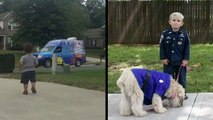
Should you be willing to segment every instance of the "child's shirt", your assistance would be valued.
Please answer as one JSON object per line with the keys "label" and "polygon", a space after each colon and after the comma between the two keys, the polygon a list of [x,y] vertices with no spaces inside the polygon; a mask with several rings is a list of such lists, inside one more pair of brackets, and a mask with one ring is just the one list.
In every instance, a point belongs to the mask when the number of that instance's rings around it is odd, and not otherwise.
{"label": "child's shirt", "polygon": [[31,54],[27,54],[23,56],[22,56],[20,60],[20,62],[23,66],[22,73],[28,71],[35,71],[35,66],[39,65],[38,64],[38,61],[36,57]]}
{"label": "child's shirt", "polygon": [[182,60],[189,60],[190,46],[190,41],[187,32],[182,29],[179,29],[179,31],[175,32],[170,28],[166,30],[162,33],[160,40],[160,58],[161,60],[166,59],[168,59],[172,65],[181,65]]}

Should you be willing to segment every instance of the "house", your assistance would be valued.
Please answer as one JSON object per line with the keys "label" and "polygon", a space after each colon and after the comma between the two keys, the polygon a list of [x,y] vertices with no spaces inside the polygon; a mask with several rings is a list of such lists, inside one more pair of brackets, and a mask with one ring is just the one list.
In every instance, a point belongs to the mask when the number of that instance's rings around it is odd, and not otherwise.
{"label": "house", "polygon": [[94,28],[86,30],[84,34],[85,38],[85,39],[84,43],[86,48],[104,48],[105,46],[105,38],[104,31],[105,27],[101,27],[99,28]]}
{"label": "house", "polygon": [[12,11],[8,12],[2,13],[0,15],[0,50],[5,50],[11,47],[12,47],[13,43],[13,42],[11,38],[11,37],[16,31],[17,25],[14,21],[14,12]]}

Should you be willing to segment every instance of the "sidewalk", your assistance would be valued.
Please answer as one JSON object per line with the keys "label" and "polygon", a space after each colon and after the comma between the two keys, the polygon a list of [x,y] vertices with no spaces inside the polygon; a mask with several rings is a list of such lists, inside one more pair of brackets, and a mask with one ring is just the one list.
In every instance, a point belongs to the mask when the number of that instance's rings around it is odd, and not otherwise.
{"label": "sidewalk", "polygon": [[121,116],[119,113],[119,108],[120,94],[109,94],[108,97],[108,120],[213,120],[213,97],[213,93],[189,93],[191,94],[187,94],[189,98],[188,99],[184,101],[184,103],[183,107],[177,108],[167,108],[167,112],[163,114],[158,114],[153,111],[153,107],[151,105],[149,106],[144,106],[144,109],[148,111],[148,115],[147,115],[143,117],[134,117],[133,115],[129,116]]}
{"label": "sidewalk", "polygon": [[97,91],[84,89],[63,85],[51,83],[43,82],[37,82],[37,89],[38,93],[34,95],[29,90],[29,95],[22,95],[23,87],[19,80],[9,79],[0,78],[0,93],[1,97],[0,102],[0,120],[105,120],[105,93]]}

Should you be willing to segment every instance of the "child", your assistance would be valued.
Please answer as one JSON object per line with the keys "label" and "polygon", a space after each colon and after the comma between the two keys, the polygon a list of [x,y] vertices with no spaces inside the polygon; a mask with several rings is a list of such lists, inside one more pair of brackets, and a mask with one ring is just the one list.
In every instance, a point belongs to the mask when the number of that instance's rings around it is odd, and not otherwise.
{"label": "child", "polygon": [[21,78],[21,82],[24,86],[24,89],[23,94],[26,95],[28,94],[28,82],[31,81],[32,88],[31,86],[32,93],[36,93],[35,84],[36,86],[36,75],[35,66],[39,65],[38,64],[38,61],[36,57],[31,54],[33,49],[33,45],[31,43],[28,43],[24,44],[24,49],[25,55],[21,57],[20,62],[20,69],[22,73]]}
{"label": "child", "polygon": [[[187,33],[182,27],[184,23],[183,22],[184,17],[181,13],[177,12],[175,12],[170,15],[169,20],[170,28],[169,28],[162,33],[160,40],[160,60],[162,60],[163,66],[163,71],[172,75],[174,79],[177,79],[179,83],[183,86],[184,90],[186,87],[186,67],[188,63],[189,59],[190,51],[190,41]],[[189,97],[185,96],[185,100],[186,99]],[[180,68],[180,72],[179,70]]]}

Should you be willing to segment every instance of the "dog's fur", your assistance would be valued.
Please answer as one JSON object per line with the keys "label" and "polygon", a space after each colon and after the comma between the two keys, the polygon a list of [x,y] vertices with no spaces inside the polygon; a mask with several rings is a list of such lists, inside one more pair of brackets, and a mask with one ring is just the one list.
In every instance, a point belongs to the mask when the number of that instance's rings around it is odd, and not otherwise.
{"label": "dog's fur", "polygon": [[[131,70],[131,68],[128,68],[124,69],[121,75],[117,81],[117,86],[120,88],[122,97],[121,98],[119,109],[120,109],[120,114],[123,115],[131,115],[133,112],[134,116],[144,116],[148,113],[144,110],[143,111],[143,106],[142,106],[144,98],[144,94],[140,87],[139,86],[137,81],[134,75]],[[165,96],[168,98],[169,102],[172,107],[177,107],[182,106],[183,100],[185,95],[185,91],[184,88],[171,77],[170,82],[171,80],[170,85],[168,89],[164,95]],[[155,93],[153,94],[152,103],[154,110],[158,113],[163,113],[167,111],[168,110],[164,107],[163,107],[161,95],[160,97],[159,95]]]}

